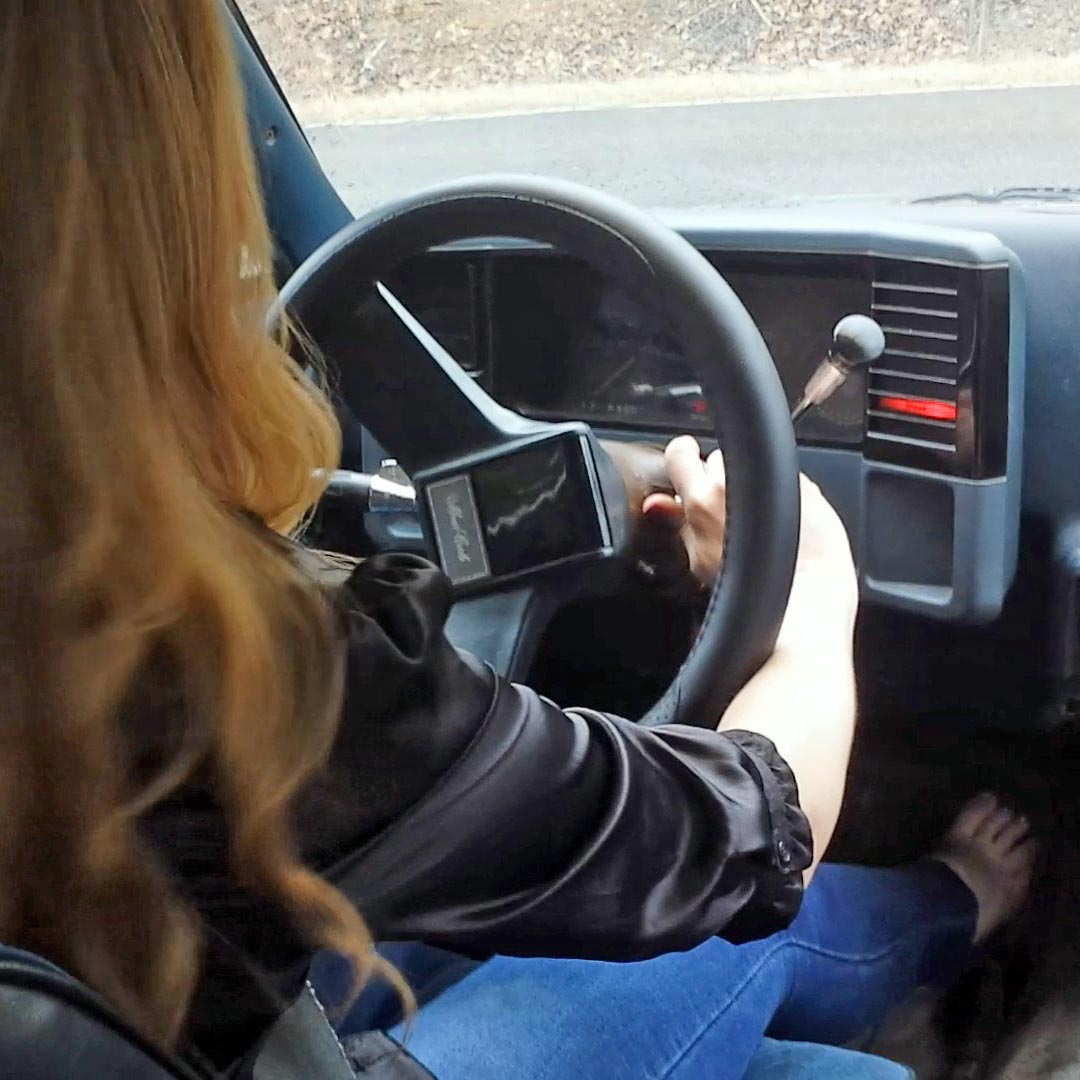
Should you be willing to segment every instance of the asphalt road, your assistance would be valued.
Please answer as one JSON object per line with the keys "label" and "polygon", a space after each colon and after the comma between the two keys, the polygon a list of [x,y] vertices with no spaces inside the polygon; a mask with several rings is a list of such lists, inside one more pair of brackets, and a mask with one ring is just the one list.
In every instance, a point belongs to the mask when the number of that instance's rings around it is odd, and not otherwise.
{"label": "asphalt road", "polygon": [[956,91],[901,95],[573,111],[442,121],[317,127],[309,133],[322,162],[355,212],[432,183],[472,173],[506,171],[547,174],[588,183],[652,208],[740,205],[755,206],[852,196],[907,197],[952,190],[1020,185],[1080,185],[1080,86]]}

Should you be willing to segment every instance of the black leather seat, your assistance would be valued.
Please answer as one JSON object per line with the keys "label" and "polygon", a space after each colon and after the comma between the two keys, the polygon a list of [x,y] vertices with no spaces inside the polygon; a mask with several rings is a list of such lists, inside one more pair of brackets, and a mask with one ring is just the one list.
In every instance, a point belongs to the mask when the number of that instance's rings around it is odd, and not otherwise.
{"label": "black leather seat", "polygon": [[29,1080],[71,1080],[75,1078],[108,1077],[112,1080],[204,1080],[185,1066],[166,1059],[117,1016],[103,999],[78,981],[42,959],[22,951],[0,946],[0,1076]]}
{"label": "black leather seat", "polygon": [[104,1078],[111,1080],[357,1080],[435,1080],[397,1044],[376,1030],[360,1037],[350,1062],[311,986],[279,1019],[262,1043],[225,1075],[166,1057],[123,1021],[99,995],[49,962],[21,950],[0,946],[0,1078],[24,1080],[76,1080]]}

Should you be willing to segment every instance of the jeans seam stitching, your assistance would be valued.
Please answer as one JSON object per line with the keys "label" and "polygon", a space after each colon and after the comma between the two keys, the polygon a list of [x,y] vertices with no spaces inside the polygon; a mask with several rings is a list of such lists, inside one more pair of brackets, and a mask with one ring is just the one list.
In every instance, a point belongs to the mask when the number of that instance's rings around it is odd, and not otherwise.
{"label": "jeans seam stitching", "polygon": [[694,1036],[679,1052],[663,1072],[659,1075],[658,1080],[668,1080],[677,1066],[729,1009],[746,986],[759,972],[765,963],[781,952],[793,948],[802,950],[832,959],[855,964],[875,963],[897,952],[907,942],[909,935],[905,934],[902,938],[875,952],[855,954],[844,953],[790,938],[778,943],[758,960],[733,989],[727,1001],[705,1022]]}
{"label": "jeans seam stitching", "polygon": [[793,940],[787,940],[778,943],[757,961],[751,970],[747,972],[733,990],[727,1000],[701,1027],[691,1040],[687,1043],[659,1076],[657,1080],[666,1080],[671,1077],[674,1070],[689,1053],[728,1010],[751,980],[755,977],[764,965],[775,956],[796,944]]}
{"label": "jeans seam stitching", "polygon": [[852,954],[829,949],[825,947],[800,941],[796,939],[790,939],[790,944],[809,952],[832,959],[853,963],[871,963],[879,961],[890,956],[906,945],[913,932],[909,931],[902,936],[877,952]]}

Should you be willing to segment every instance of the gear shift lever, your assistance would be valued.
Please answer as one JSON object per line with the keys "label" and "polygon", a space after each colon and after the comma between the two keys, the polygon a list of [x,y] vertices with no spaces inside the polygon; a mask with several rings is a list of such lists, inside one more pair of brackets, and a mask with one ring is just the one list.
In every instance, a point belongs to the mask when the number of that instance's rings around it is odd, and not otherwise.
{"label": "gear shift lever", "polygon": [[813,373],[791,415],[792,423],[797,423],[808,411],[829,399],[855,369],[868,366],[877,360],[883,353],[886,343],[883,330],[877,322],[865,315],[853,314],[841,319],[834,328],[832,346],[828,354]]}

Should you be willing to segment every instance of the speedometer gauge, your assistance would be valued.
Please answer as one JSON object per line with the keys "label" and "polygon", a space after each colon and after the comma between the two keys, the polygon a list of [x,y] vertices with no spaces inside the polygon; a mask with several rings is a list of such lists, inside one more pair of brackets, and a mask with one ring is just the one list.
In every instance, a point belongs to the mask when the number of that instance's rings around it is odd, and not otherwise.
{"label": "speedometer gauge", "polygon": [[[711,411],[698,379],[655,306],[612,285],[586,265],[548,253],[516,252],[495,256],[491,265],[492,391],[504,405],[543,419],[579,419],[601,426],[650,432],[711,431]],[[805,256],[732,256],[706,252],[745,305],[766,341],[792,405],[831,345],[833,325],[845,315],[869,310],[869,285],[850,262],[830,260],[827,271],[809,272]],[[801,442],[857,444],[862,436],[866,376],[857,372],[822,408],[807,415],[797,427]]]}

